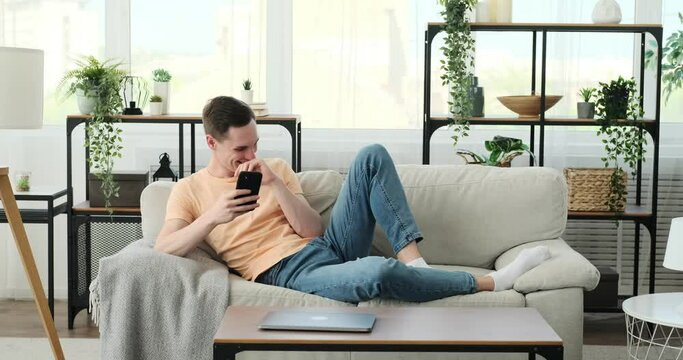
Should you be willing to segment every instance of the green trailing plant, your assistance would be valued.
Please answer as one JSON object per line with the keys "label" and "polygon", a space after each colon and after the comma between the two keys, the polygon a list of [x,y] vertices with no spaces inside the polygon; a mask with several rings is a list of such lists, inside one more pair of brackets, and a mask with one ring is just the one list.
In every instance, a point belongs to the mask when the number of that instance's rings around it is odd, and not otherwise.
{"label": "green trailing plant", "polygon": [[247,79],[243,81],[242,85],[244,90],[251,90],[252,88],[252,83],[250,79]]}
{"label": "green trailing plant", "polygon": [[459,149],[455,152],[464,159],[469,164],[480,164],[490,166],[509,167],[513,159],[518,156],[527,153],[535,160],[533,153],[529,149],[528,145],[524,144],[521,139],[499,136],[495,136],[492,140],[485,141],[485,149],[490,152],[488,156],[480,155],[468,150]]}
{"label": "green trailing plant", "polygon": [[647,140],[642,135],[643,128],[641,119],[644,113],[640,104],[641,99],[637,94],[636,83],[633,78],[627,80],[621,77],[608,83],[599,83],[599,88],[596,94],[596,113],[600,127],[597,132],[604,146],[605,154],[601,159],[606,168],[612,167],[615,169],[610,178],[610,192],[607,204],[611,212],[619,213],[626,200],[627,193],[625,172],[622,166],[626,166],[631,169],[631,175],[635,178],[637,162],[645,159]]}
{"label": "green trailing plant", "polygon": [[[683,30],[677,30],[668,37],[665,44],[662,48],[662,81],[664,85],[662,92],[667,103],[672,92],[683,87]],[[645,56],[646,66],[653,67],[657,64],[658,57],[653,48],[656,49],[658,44],[653,40],[649,42],[649,49],[645,51]],[[683,24],[683,15],[678,12],[679,21]]]}
{"label": "green trailing plant", "polygon": [[124,70],[118,68],[121,63],[108,60],[102,62],[91,55],[76,61],[77,68],[66,72],[59,84],[58,91],[63,93],[65,97],[72,96],[78,89],[83,90],[85,94],[96,97],[96,103],[91,119],[86,122],[86,140],[84,145],[89,148],[89,165],[91,170],[102,182],[101,189],[103,193],[107,210],[111,215],[110,201],[111,197],[118,197],[119,185],[114,181],[113,172],[115,158],[120,158],[122,147],[121,129],[116,126],[117,120],[112,116],[121,113],[123,101],[120,94],[121,83],[126,74]]}
{"label": "green trailing plant", "polygon": [[474,64],[474,51],[475,41],[471,34],[470,23],[467,15],[479,0],[438,0],[444,8],[441,13],[445,21],[445,34],[444,45],[441,49],[446,59],[440,61],[443,72],[441,78],[443,86],[448,86],[450,98],[448,105],[449,111],[452,115],[451,121],[453,145],[456,146],[461,138],[468,136],[469,128],[468,120],[471,116],[473,107],[470,91],[473,76],[472,71]]}
{"label": "green trailing plant", "polygon": [[592,99],[596,92],[596,88],[587,87],[585,88],[580,89],[579,94],[579,95],[583,101],[589,103]]}
{"label": "green trailing plant", "polygon": [[168,71],[162,68],[157,69],[153,70],[153,81],[158,82],[169,82],[172,78],[172,77]]}
{"label": "green trailing plant", "polygon": [[158,95],[152,95],[150,99],[150,102],[162,102],[162,98]]}

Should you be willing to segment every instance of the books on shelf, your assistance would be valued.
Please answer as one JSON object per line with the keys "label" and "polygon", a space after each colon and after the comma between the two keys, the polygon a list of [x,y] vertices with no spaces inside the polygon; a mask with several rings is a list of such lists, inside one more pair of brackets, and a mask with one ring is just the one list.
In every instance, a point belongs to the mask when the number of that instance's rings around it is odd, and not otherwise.
{"label": "books on shelf", "polygon": [[250,106],[254,113],[257,117],[265,116],[269,115],[269,110],[268,112],[267,104],[264,102],[257,102],[259,103],[254,103],[250,104]]}

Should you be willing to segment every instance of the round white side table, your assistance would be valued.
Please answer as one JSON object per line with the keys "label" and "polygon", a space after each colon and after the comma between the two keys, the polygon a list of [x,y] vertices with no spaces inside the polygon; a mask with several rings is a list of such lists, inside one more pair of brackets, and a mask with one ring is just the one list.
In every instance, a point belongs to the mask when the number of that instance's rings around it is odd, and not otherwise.
{"label": "round white side table", "polygon": [[647,359],[675,360],[683,359],[683,306],[683,293],[664,293],[643,295],[632,297],[624,301],[622,307],[626,317],[627,347],[629,358],[642,360]]}

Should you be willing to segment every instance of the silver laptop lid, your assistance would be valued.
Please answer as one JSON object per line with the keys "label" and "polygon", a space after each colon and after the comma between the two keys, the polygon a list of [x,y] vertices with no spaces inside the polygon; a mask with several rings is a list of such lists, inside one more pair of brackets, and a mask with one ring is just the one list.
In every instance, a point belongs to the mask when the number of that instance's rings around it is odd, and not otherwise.
{"label": "silver laptop lid", "polygon": [[266,315],[259,326],[260,329],[269,330],[295,330],[318,331],[366,332],[370,332],[375,322],[375,315],[366,313],[345,313],[323,312],[307,312],[282,310],[280,311],[271,311]]}

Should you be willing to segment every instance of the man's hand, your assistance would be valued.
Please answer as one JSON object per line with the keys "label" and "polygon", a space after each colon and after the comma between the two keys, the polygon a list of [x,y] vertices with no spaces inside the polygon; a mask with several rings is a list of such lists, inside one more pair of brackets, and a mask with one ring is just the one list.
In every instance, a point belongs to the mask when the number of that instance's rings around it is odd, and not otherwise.
{"label": "man's hand", "polygon": [[280,176],[275,175],[272,171],[264,161],[260,159],[253,159],[238,166],[235,172],[235,177],[238,177],[240,172],[245,171],[254,171],[262,173],[262,185],[268,185],[275,181],[281,181]]}
{"label": "man's hand", "polygon": [[247,196],[239,199],[234,198],[238,196],[251,194],[249,189],[238,189],[236,190],[227,192],[219,197],[212,208],[204,215],[215,225],[227,223],[233,220],[237,217],[247,212],[255,209],[259,204],[244,205],[246,203],[260,199],[258,195]]}

